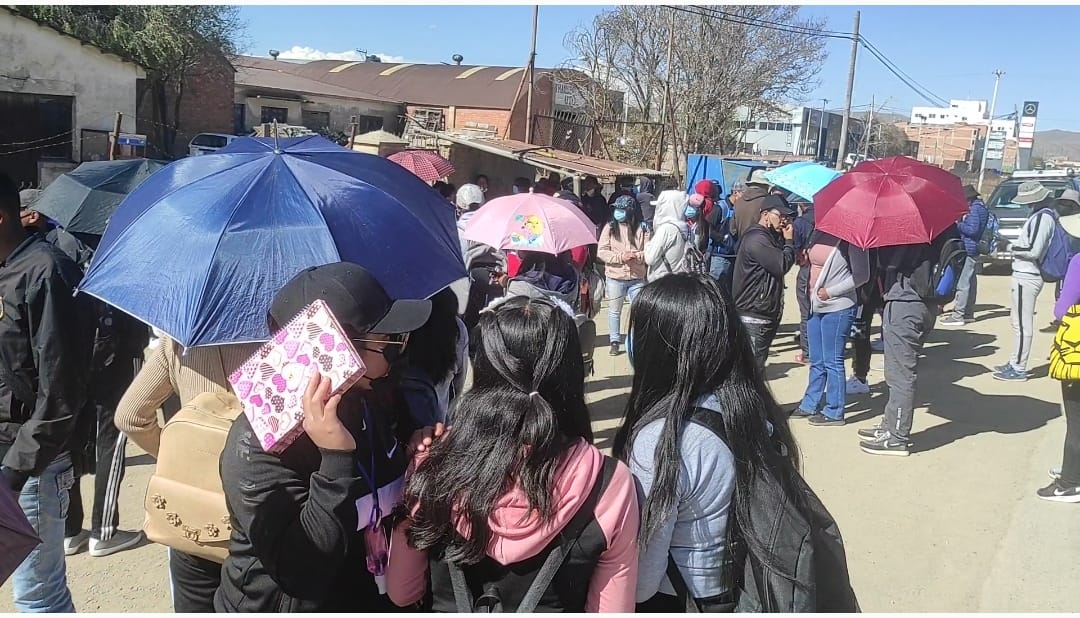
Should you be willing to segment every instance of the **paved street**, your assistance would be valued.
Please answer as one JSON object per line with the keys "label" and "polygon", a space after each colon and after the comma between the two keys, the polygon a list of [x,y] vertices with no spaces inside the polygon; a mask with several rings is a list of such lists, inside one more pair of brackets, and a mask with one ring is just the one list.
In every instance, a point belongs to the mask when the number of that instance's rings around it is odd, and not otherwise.
{"label": "paved street", "polygon": [[[984,276],[980,282],[979,322],[964,329],[938,330],[932,335],[921,366],[919,397],[923,403],[915,418],[915,453],[907,459],[864,455],[858,448],[856,430],[876,423],[885,399],[880,356],[873,357],[872,394],[849,402],[847,427],[813,428],[801,422],[793,428],[803,454],[804,474],[836,518],[845,539],[853,582],[864,611],[1075,611],[1080,605],[1080,513],[1075,505],[1042,502],[1033,493],[1048,482],[1047,468],[1060,466],[1064,422],[1059,413],[1060,389],[1046,374],[1050,334],[1036,333],[1032,363],[1036,379],[1021,385],[993,381],[987,368],[1005,361],[1011,339],[1008,315],[1008,276]],[[77,608],[82,611],[157,612],[170,610],[165,548],[150,545],[110,557],[95,559],[85,554],[69,559],[68,572]],[[604,336],[597,349],[596,375],[590,380],[589,393],[599,445],[609,447],[631,383],[626,355],[610,359]],[[789,409],[801,398],[808,371],[792,362],[798,308],[788,294],[787,319],[769,362],[769,375],[780,402]],[[153,465],[151,459],[130,446],[129,471],[122,496],[121,523],[128,528],[139,528],[144,489]],[[1050,320],[1052,285],[1042,293],[1036,325],[1043,328]],[[0,612],[13,611],[9,585],[0,590]],[[597,318],[598,329],[606,332],[606,313]]]}

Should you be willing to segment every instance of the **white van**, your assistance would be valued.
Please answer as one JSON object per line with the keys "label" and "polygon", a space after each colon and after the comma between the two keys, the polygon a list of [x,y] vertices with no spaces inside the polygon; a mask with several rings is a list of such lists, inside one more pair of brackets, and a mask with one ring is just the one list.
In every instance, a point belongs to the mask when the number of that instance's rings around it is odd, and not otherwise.
{"label": "white van", "polygon": [[189,145],[189,156],[198,156],[214,152],[226,146],[238,137],[234,135],[211,133],[202,133],[195,136],[191,141]]}

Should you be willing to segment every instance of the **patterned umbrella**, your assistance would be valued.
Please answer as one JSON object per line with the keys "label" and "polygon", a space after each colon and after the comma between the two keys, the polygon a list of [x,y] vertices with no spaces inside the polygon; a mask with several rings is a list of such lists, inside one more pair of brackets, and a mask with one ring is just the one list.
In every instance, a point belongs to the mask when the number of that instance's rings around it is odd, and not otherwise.
{"label": "patterned umbrella", "polygon": [[455,170],[454,166],[447,160],[435,152],[420,150],[407,150],[390,155],[388,159],[403,167],[421,179],[429,183],[453,174]]}

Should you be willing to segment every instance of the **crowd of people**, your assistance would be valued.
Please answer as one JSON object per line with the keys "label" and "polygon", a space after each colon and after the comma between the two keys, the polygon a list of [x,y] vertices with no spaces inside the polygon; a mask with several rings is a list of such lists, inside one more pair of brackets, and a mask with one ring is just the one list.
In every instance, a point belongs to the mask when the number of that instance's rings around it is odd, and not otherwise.
{"label": "crowd of people", "polygon": [[[813,426],[842,426],[847,396],[868,393],[872,319],[880,314],[888,398],[880,425],[859,431],[861,450],[876,455],[909,455],[920,349],[942,310],[927,289],[939,249],[935,243],[864,249],[815,228],[813,202],[774,186],[756,172],[723,195],[719,182],[703,180],[688,191],[644,177],[621,179],[607,197],[597,178],[583,178],[578,196],[571,178],[514,179],[512,194],[543,193],[581,211],[595,227],[595,243],[555,254],[490,247],[465,238],[464,231],[492,196],[485,174],[459,187],[437,181],[432,188],[457,210],[461,253],[471,286],[465,303],[449,288],[424,301],[392,299],[381,281],[359,265],[341,262],[298,272],[274,297],[266,318],[273,332],[316,299],[326,302],[365,365],[363,377],[345,392],[331,396],[330,380],[316,372],[303,396],[303,434],[281,454],[267,453],[243,414],[231,426],[219,463],[231,534],[223,564],[170,547],[168,568],[175,612],[430,611],[858,611],[835,521],[801,478],[789,423],[805,419]],[[73,611],[63,558],[84,550],[101,557],[141,544],[143,533],[118,530],[117,500],[127,437],[156,458],[163,432],[157,411],[185,405],[204,393],[230,391],[228,376],[254,353],[259,344],[201,346],[189,349],[162,335],[143,363],[150,328],[99,301],[74,293],[93,251],[94,239],[77,238],[40,217],[6,177],[0,176],[0,441],[3,477],[42,540],[12,577],[19,611]],[[1080,212],[1080,195],[1053,196],[1032,182],[1014,200],[1034,209],[1013,250],[1013,322],[1017,347],[995,378],[1025,380],[1035,305],[1060,229]],[[584,392],[588,366],[580,319],[602,288],[607,300],[610,355],[627,354],[634,376],[611,458],[597,449]],[[784,279],[798,265],[795,290],[801,313],[799,361],[811,366],[805,394],[794,410],[782,410],[766,384],[767,361],[788,297]],[[990,218],[976,191],[969,187],[970,212],[942,237],[961,238],[968,252],[947,326],[962,326],[974,318],[978,255]],[[1039,497],[1080,503],[1080,386],[1079,361],[1073,378],[1061,377],[1068,430],[1062,467]],[[1080,255],[1069,262],[1054,312],[1065,330],[1080,327]],[[95,475],[91,528],[83,532],[78,475]],[[801,525],[817,530],[809,547],[799,544]],[[1061,348],[1058,364],[1066,377],[1074,360]],[[855,351],[851,378],[844,367],[848,342]]]}

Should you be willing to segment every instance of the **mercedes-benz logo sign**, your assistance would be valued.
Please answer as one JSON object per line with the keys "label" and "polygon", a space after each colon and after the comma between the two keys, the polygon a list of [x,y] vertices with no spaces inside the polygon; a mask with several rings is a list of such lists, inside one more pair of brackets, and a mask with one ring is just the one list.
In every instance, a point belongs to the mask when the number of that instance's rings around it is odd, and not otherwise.
{"label": "mercedes-benz logo sign", "polygon": [[1027,103],[1024,108],[1024,114],[1028,116],[1032,116],[1036,114],[1038,108],[1037,104],[1031,103]]}

